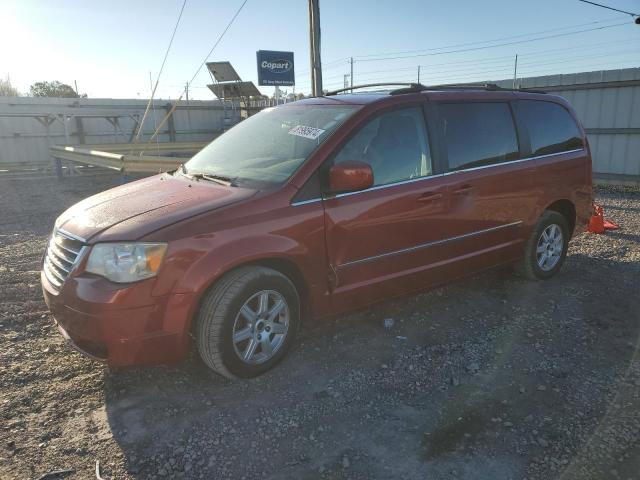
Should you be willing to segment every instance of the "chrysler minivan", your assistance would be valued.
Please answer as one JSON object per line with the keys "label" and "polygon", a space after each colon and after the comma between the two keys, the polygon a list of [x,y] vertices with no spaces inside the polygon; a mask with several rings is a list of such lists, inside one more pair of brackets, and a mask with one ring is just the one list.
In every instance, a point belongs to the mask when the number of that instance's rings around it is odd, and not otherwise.
{"label": "chrysler minivan", "polygon": [[225,377],[254,377],[272,368],[284,357],[302,323],[359,309],[383,300],[420,291],[502,264],[514,264],[522,275],[533,280],[549,279],[561,269],[571,237],[585,228],[592,209],[591,157],[584,131],[565,99],[540,93],[501,89],[494,86],[434,87],[411,85],[381,92],[329,94],[263,110],[221,135],[177,170],[129,183],[85,199],[62,214],[56,222],[44,256],[41,278],[45,299],[62,334],[81,352],[116,366],[172,362],[183,359],[194,343],[204,363]]}

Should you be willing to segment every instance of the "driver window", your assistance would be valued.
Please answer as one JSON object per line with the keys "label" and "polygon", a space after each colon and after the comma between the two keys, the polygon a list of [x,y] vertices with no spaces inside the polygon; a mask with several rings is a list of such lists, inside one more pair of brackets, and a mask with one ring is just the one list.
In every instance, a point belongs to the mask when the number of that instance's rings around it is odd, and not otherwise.
{"label": "driver window", "polygon": [[341,150],[334,159],[334,164],[350,160],[364,161],[370,165],[373,171],[374,181],[374,186],[390,184],[406,180],[428,176],[432,174],[432,162],[428,144],[422,109],[418,107],[411,107],[382,114],[370,121],[355,134]]}

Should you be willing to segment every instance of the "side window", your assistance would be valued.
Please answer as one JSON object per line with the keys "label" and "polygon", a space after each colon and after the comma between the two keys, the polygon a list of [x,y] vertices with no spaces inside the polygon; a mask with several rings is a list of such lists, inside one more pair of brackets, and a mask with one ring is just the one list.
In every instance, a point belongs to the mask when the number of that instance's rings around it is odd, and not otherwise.
{"label": "side window", "polygon": [[421,107],[411,107],[382,114],[370,121],[363,127],[343,146],[334,159],[334,164],[351,160],[365,161],[371,165],[374,176],[374,185],[384,185],[410,179],[428,176],[432,174],[432,162],[426,132],[423,113]]}
{"label": "side window", "polygon": [[555,103],[535,100],[520,100],[518,104],[518,111],[524,120],[529,132],[531,147],[533,155],[544,155],[582,148],[583,142],[579,129],[574,120],[566,109],[560,105]]}
{"label": "side window", "polygon": [[519,159],[519,150],[515,127],[509,104],[504,102],[497,103],[468,103],[440,104],[438,107],[442,124],[442,130],[448,154],[448,166],[451,171],[499,163]]}

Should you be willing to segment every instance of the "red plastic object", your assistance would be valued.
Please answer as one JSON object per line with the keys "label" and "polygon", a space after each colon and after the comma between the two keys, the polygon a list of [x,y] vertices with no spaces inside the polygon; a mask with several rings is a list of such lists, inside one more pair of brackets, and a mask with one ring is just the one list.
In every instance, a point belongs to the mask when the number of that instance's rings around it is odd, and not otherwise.
{"label": "red plastic object", "polygon": [[597,204],[593,204],[593,214],[589,222],[588,228],[587,230],[592,233],[603,234],[607,230],[615,230],[621,228],[616,224],[609,220],[604,218],[604,211],[602,206]]}

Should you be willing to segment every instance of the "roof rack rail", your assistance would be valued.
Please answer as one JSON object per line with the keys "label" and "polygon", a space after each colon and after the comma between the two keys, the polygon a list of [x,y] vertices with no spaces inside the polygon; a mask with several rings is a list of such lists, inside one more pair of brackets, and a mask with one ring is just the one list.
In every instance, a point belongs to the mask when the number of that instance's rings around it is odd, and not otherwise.
{"label": "roof rack rail", "polygon": [[[420,91],[416,89],[424,90],[424,86],[420,84],[416,83],[396,82],[387,82],[385,83],[377,83],[365,84],[333,90],[328,92],[323,95],[326,96],[332,96],[342,92],[365,88],[373,87],[386,86],[402,86],[407,87],[415,89],[411,91]],[[395,92],[395,89],[391,93]]]}
{"label": "roof rack rail", "polygon": [[546,94],[546,91],[524,88],[511,88],[501,87],[494,83],[477,83],[455,84],[445,84],[428,86],[418,83],[413,83],[393,82],[391,83],[376,83],[359,85],[351,87],[346,87],[328,92],[323,96],[332,96],[343,92],[372,87],[387,86],[401,86],[402,88],[391,90],[388,94],[393,95],[415,93],[427,90],[443,90],[467,90],[474,89],[490,91],[509,91]]}
{"label": "roof rack rail", "polygon": [[509,91],[520,92],[535,93],[546,94],[547,92],[541,90],[525,88],[520,87],[516,88],[501,87],[494,83],[469,83],[465,84],[444,84],[424,87],[429,90],[435,90],[478,89],[490,91]]}

